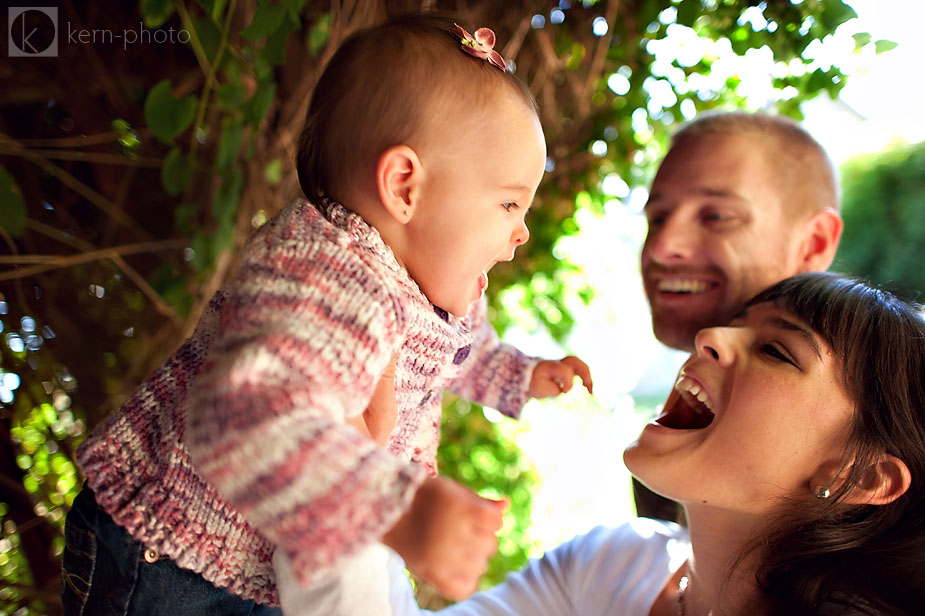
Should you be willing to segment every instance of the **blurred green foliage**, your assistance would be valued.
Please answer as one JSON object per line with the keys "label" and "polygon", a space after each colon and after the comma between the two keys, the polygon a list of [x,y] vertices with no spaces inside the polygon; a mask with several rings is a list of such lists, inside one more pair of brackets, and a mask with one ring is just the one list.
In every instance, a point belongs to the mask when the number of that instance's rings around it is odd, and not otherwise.
{"label": "blurred green foliage", "polygon": [[892,148],[881,154],[861,157],[847,162],[842,168],[844,233],[833,269],[867,278],[911,300],[921,302],[925,297],[925,271],[919,262],[925,252],[925,236],[922,232],[925,227],[925,143]]}
{"label": "blurred green foliage", "polygon": [[[807,50],[855,14],[842,0],[758,3],[747,0],[608,0],[543,4],[481,0],[467,3],[402,0],[349,3],[297,0],[145,0],[135,3],[83,3],[60,14],[95,28],[169,27],[188,33],[189,44],[120,46],[62,44],[58,61],[19,59],[13,71],[0,75],[0,240],[8,251],[0,277],[0,615],[57,614],[63,517],[81,481],[72,454],[81,437],[119,403],[189,332],[203,306],[232,269],[235,253],[247,236],[299,191],[291,163],[307,96],[325,61],[345,35],[394,13],[432,8],[455,13],[470,29],[489,23],[539,100],[550,163],[528,221],[533,236],[514,261],[494,268],[490,293],[493,321],[501,333],[514,324],[565,341],[574,321],[567,305],[594,297],[578,270],[555,249],[559,239],[577,233],[576,213],[603,211],[604,204],[646,183],[675,123],[715,107],[754,107],[738,89],[740,75],[709,80],[720,62],[713,45],[725,45],[741,57],[760,48],[771,53],[777,67],[765,105],[799,118],[799,103],[818,94],[836,96],[846,81],[839,68],[816,66]],[[492,585],[525,562],[535,472],[512,442],[517,426],[508,420],[493,423],[466,401],[447,399],[439,469],[486,495],[509,497],[512,506],[484,584]],[[680,37],[699,54],[679,56],[665,42]],[[859,33],[856,48],[891,46]],[[622,192],[605,191],[607,182],[624,187]]]}

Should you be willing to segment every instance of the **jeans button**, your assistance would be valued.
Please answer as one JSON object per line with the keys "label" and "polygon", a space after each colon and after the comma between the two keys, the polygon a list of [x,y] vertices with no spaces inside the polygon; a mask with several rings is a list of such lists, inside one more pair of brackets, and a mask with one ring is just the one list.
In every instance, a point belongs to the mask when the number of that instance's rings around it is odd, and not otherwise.
{"label": "jeans button", "polygon": [[146,548],[143,556],[145,561],[149,563],[153,563],[157,561],[159,557],[158,552],[152,548]]}

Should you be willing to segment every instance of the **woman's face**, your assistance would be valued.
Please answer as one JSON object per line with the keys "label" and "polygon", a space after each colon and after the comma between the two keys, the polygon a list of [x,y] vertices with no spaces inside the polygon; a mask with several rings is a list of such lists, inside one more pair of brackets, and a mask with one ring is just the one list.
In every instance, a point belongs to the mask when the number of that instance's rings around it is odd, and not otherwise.
{"label": "woman's face", "polygon": [[765,303],[751,307],[727,327],[704,328],[696,337],[695,351],[681,370],[677,384],[667,400],[663,414],[646,426],[638,440],[625,451],[624,460],[630,471],[654,491],[689,505],[695,503],[758,514],[771,510],[781,497],[806,498],[837,473],[848,435],[854,405],[842,385],[841,364],[824,341],[790,313]]}

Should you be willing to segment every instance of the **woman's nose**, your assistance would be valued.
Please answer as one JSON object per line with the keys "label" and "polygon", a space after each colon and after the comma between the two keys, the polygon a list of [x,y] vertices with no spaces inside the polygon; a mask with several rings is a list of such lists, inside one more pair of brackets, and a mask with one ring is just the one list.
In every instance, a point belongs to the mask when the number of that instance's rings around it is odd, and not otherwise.
{"label": "woman's nose", "polygon": [[725,327],[712,327],[700,330],[695,337],[695,348],[699,357],[711,359],[716,361],[722,365],[729,365],[734,357],[734,346],[732,338],[733,328]]}

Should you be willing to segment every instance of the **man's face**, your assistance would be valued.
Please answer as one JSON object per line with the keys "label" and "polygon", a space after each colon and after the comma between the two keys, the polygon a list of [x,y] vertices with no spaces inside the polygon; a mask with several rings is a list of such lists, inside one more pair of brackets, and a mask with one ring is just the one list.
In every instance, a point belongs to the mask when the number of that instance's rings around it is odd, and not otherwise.
{"label": "man's face", "polygon": [[703,328],[727,323],[753,295],[774,283],[799,272],[801,267],[799,256],[803,225],[785,209],[786,191],[768,159],[760,136],[748,134],[706,134],[685,138],[673,147],[658,171],[645,209],[649,228],[641,259],[644,286],[650,304],[655,335],[665,345],[691,351],[697,331]]}

